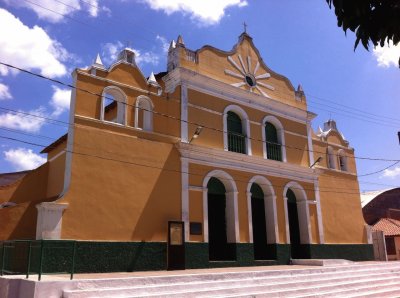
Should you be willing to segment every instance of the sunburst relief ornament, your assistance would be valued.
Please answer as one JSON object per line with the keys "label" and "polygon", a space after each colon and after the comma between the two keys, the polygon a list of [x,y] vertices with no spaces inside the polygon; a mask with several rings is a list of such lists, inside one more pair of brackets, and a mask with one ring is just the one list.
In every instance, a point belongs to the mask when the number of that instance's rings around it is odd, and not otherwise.
{"label": "sunburst relief ornament", "polygon": [[241,67],[236,63],[232,56],[228,56],[228,61],[240,72],[238,73],[228,69],[225,69],[225,74],[238,78],[243,80],[241,82],[230,84],[236,87],[241,87],[247,85],[250,92],[254,92],[254,89],[257,89],[264,97],[269,97],[259,86],[266,88],[270,90],[276,90],[273,86],[260,81],[261,80],[270,78],[270,73],[266,73],[258,75],[256,74],[260,66],[258,59],[254,69],[252,69],[251,60],[250,56],[247,56],[247,68],[240,54],[238,54],[238,58],[241,65]]}

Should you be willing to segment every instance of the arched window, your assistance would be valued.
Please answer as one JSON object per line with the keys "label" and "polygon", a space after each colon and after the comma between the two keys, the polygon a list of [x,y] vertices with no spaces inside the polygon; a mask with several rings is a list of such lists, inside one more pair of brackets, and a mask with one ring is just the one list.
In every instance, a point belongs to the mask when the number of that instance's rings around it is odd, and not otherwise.
{"label": "arched window", "polygon": [[344,150],[341,149],[338,151],[338,155],[339,167],[341,171],[348,171],[347,160],[347,156],[345,154]]}
{"label": "arched window", "polygon": [[265,126],[266,144],[267,158],[273,160],[282,161],[281,144],[279,143],[277,131],[275,127],[272,123],[266,121]]}
{"label": "arched window", "polygon": [[125,125],[125,110],[126,96],[120,88],[113,86],[109,86],[104,89],[102,94],[101,103],[100,120],[105,121],[112,122]]}
{"label": "arched window", "polygon": [[153,104],[150,98],[149,98],[145,96],[139,96],[136,101],[135,106],[135,119],[134,126],[135,128],[139,128],[148,131],[152,131],[153,129]]}
{"label": "arched window", "polygon": [[336,169],[336,164],[334,152],[332,148],[332,147],[329,146],[327,149],[327,164],[328,168],[332,169]]}
{"label": "arched window", "polygon": [[246,154],[246,137],[243,133],[242,125],[242,121],[240,117],[235,113],[231,111],[229,111],[227,117],[227,122],[228,144],[228,149],[229,151],[241,153]]}
{"label": "arched window", "polygon": [[264,158],[278,161],[282,161],[286,162],[286,151],[284,134],[284,130],[282,125],[276,117],[272,116],[268,116],[263,119],[262,133],[263,139],[265,144],[263,149],[264,153]]}

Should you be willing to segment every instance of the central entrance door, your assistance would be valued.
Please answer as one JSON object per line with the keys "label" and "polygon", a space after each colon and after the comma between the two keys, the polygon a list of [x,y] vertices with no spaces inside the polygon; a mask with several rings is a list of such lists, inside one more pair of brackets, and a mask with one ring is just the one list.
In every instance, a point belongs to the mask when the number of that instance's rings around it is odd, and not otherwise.
{"label": "central entrance door", "polygon": [[289,223],[290,238],[291,248],[291,257],[294,258],[301,258],[300,243],[301,245],[300,237],[299,220],[298,216],[297,201],[296,196],[292,190],[288,189],[286,194],[287,200],[288,213]]}
{"label": "central entrance door", "polygon": [[267,254],[267,242],[266,221],[265,210],[264,193],[259,184],[253,183],[250,190],[251,194],[252,221],[253,233],[254,257],[257,260],[264,260],[268,259]]}
{"label": "central entrance door", "polygon": [[226,192],[224,184],[219,179],[212,177],[207,184],[208,192],[208,219],[209,241],[209,257],[210,261],[216,261],[235,260],[235,246],[227,242],[227,233],[226,210]]}

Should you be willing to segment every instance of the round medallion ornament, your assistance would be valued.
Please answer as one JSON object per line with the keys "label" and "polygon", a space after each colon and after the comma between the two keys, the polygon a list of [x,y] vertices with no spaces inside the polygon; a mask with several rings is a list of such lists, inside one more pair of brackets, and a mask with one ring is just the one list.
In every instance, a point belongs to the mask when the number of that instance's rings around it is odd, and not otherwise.
{"label": "round medallion ornament", "polygon": [[251,87],[255,87],[256,85],[256,80],[252,74],[246,74],[245,76],[245,80],[247,84]]}
{"label": "round medallion ornament", "polygon": [[[243,59],[240,54],[237,55],[240,65],[235,61],[232,56],[228,56],[227,58],[236,71],[228,69],[224,70],[225,74],[229,75],[236,78],[241,79],[241,82],[233,83],[230,85],[237,87],[247,86],[250,92],[258,91],[260,95],[267,97],[271,97],[267,93],[262,90],[263,87],[272,91],[276,89],[272,86],[260,80],[265,80],[271,77],[270,73],[266,72],[265,73],[257,74],[259,69],[261,65],[258,59],[254,68],[252,66],[252,59],[248,55],[246,60]],[[247,62],[247,66],[245,62],[245,60]]]}

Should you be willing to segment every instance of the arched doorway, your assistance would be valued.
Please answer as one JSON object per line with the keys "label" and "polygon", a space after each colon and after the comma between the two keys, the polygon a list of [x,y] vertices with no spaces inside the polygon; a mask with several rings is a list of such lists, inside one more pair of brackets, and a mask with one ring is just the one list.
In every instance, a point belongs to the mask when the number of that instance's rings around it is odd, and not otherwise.
{"label": "arched doorway", "polygon": [[267,250],[267,240],[266,221],[265,206],[264,193],[261,187],[257,183],[253,183],[250,190],[251,194],[251,200],[252,222],[253,237],[254,253],[254,258],[257,260],[263,260],[268,259]]}
{"label": "arched doorway", "polygon": [[212,176],[207,183],[208,223],[209,259],[212,261],[231,260],[235,260],[235,247],[234,243],[228,243],[227,228],[227,216],[226,212],[227,208],[226,195],[226,190],[224,184],[218,179]]}
{"label": "arched doorway", "polygon": [[286,193],[287,202],[288,218],[289,228],[290,234],[291,254],[292,258],[300,257],[299,256],[300,245],[301,243],[300,234],[299,221],[297,205],[297,201],[295,193],[289,188]]}

